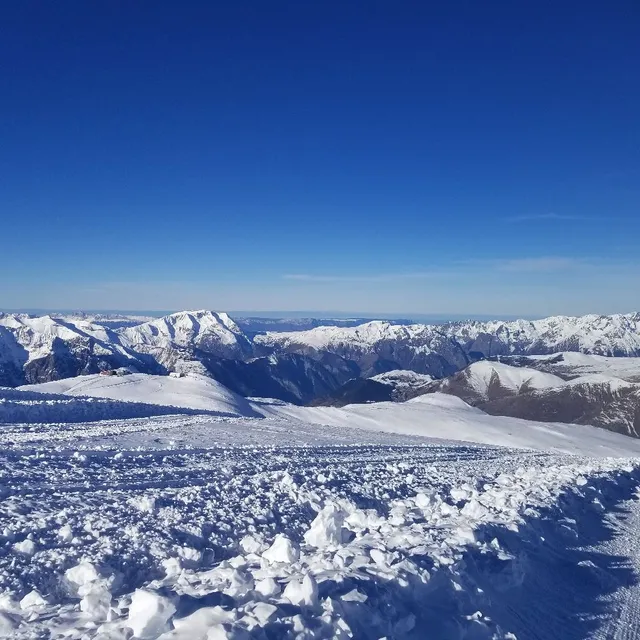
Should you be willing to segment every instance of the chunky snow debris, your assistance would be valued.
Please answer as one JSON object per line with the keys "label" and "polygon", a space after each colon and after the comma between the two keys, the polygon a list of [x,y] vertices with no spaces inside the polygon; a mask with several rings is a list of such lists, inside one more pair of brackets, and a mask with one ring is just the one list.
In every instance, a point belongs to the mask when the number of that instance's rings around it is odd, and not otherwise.
{"label": "chunky snow debris", "polygon": [[176,611],[175,607],[170,600],[154,592],[138,589],[133,595],[129,609],[127,624],[132,630],[135,637],[143,639],[154,639],[167,629],[168,621]]}
{"label": "chunky snow debris", "polygon": [[214,638],[370,638],[453,637],[508,638],[516,623],[485,593],[497,579],[514,592],[523,588],[523,571],[535,571],[535,564],[551,544],[575,544],[584,517],[601,518],[627,486],[637,486],[640,476],[634,460],[582,457],[450,443],[398,444],[394,435],[387,444],[208,448],[142,449],[123,451],[57,449],[50,444],[29,449],[0,452],[0,636],[9,638],[126,639],[196,640]]}

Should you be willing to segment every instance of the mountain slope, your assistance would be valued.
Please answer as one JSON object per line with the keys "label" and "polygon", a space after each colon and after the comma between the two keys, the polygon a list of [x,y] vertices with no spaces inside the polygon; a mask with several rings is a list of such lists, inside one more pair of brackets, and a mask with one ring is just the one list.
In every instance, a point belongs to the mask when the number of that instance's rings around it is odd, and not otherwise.
{"label": "mountain slope", "polygon": [[257,358],[246,361],[201,357],[208,374],[238,394],[249,397],[258,397],[275,398],[296,404],[304,404],[319,396],[325,395],[341,384],[334,374],[320,363],[301,354],[284,354],[282,355]]}
{"label": "mountain slope", "polygon": [[430,390],[435,390],[457,396],[473,405],[503,397],[509,397],[536,390],[561,386],[565,381],[560,377],[533,369],[522,367],[515,367],[500,363],[485,361],[479,361],[450,377],[432,384]]}
{"label": "mountain slope", "polygon": [[507,364],[515,366],[522,366],[552,373],[566,379],[574,378],[591,374],[599,374],[611,376],[631,382],[640,382],[640,357],[611,357],[589,354],[570,352],[565,352],[543,356],[510,356],[502,357],[501,361]]}
{"label": "mountain slope", "polygon": [[[227,314],[201,310],[174,314],[116,330],[79,317],[34,317],[21,314],[0,315],[0,384],[14,386],[71,377],[123,366],[145,373],[192,372],[213,377],[238,393],[250,395],[268,395],[294,402],[306,402],[328,395],[353,378],[373,377],[395,370],[408,370],[438,378],[445,378],[484,358],[529,358],[534,362],[528,367],[570,378],[567,371],[534,356],[554,353],[561,349],[579,349],[594,354],[640,356],[639,314],[609,316],[557,317],[534,321],[453,323],[441,325],[399,325],[391,322],[375,321],[352,327],[319,327],[312,330],[247,336]],[[395,384],[394,400],[410,397],[415,393],[408,389],[403,397],[398,390],[401,385]],[[362,391],[368,385],[355,385]],[[590,372],[598,373],[595,364]]]}
{"label": "mountain slope", "polygon": [[410,399],[427,391],[434,379],[430,376],[410,371],[396,370],[377,375],[371,378],[353,378],[327,395],[313,400],[310,404],[314,406],[344,406],[350,404],[360,404],[374,402],[392,401],[399,402]]}
{"label": "mountain slope", "polygon": [[484,361],[475,363],[464,370],[446,379],[435,382],[428,387],[427,393],[440,392],[455,396],[491,415],[507,416],[539,421],[561,422],[593,425],[636,437],[640,436],[640,385],[602,374],[593,374],[572,379],[567,381],[555,375],[524,367],[516,367],[501,363]]}
{"label": "mountain slope", "polygon": [[26,382],[33,383],[70,377],[85,373],[95,373],[101,370],[125,366],[144,371],[155,372],[161,369],[153,359],[134,351],[122,343],[118,335],[109,329],[83,320],[72,321],[49,316],[35,317],[22,314],[0,314],[0,385],[15,386]]}
{"label": "mountain slope", "polygon": [[444,334],[439,326],[421,325],[396,325],[383,321],[374,321],[355,327],[322,327],[303,332],[285,333],[269,333],[255,337],[255,344],[270,352],[281,353],[301,353],[318,359],[326,353],[331,353],[357,365],[360,376],[367,377],[393,370],[406,369],[441,377],[451,374],[467,365],[469,360],[463,349],[450,337]]}
{"label": "mountain slope", "polygon": [[508,397],[497,398],[476,405],[491,415],[510,416],[527,419],[593,425],[635,437],[640,437],[640,386],[614,379],[596,378],[590,376],[573,380],[559,387]]}

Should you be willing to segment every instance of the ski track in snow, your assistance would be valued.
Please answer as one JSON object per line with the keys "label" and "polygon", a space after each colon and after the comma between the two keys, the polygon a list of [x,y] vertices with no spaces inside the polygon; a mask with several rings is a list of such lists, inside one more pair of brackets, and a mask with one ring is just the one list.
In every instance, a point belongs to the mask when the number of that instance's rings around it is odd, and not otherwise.
{"label": "ski track in snow", "polygon": [[640,535],[640,494],[636,493],[633,499],[624,503],[618,511],[606,514],[605,522],[611,532],[611,538],[603,544],[598,546],[596,550],[604,553],[608,556],[619,559],[620,564],[630,574],[628,580],[604,599],[611,611],[611,616],[594,637],[600,640],[630,640],[640,638]]}
{"label": "ski track in snow", "polygon": [[[634,536],[639,522],[612,510],[640,484],[637,461],[552,454],[320,426],[273,419],[255,421],[219,419],[214,428],[209,416],[166,417],[81,424],[5,425],[0,432],[0,637],[195,640],[202,638],[514,638],[638,637],[631,624],[638,611],[631,584],[591,560],[604,554],[628,556],[636,548],[603,533],[625,525]],[[597,586],[581,599],[571,593],[580,585],[558,560],[565,556],[598,574]],[[591,539],[592,551],[576,551],[577,539]],[[602,509],[618,522],[602,527]]]}

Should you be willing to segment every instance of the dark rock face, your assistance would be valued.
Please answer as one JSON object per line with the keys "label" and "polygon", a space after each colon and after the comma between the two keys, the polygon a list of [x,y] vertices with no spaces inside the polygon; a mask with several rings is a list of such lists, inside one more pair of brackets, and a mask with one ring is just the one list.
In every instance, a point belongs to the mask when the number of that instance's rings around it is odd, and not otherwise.
{"label": "dark rock face", "polygon": [[507,416],[547,422],[560,422],[592,425],[636,437],[640,437],[640,393],[638,389],[631,387],[614,392],[607,384],[591,385],[576,385],[500,398],[478,404],[479,408],[492,415]]}
{"label": "dark rock face", "polygon": [[365,403],[390,401],[394,400],[394,390],[392,386],[369,379],[357,378],[349,381],[328,395],[317,399],[311,402],[311,406],[328,406],[341,407],[350,404],[361,404]]}
{"label": "dark rock face", "polygon": [[97,373],[104,370],[127,367],[142,373],[163,373],[162,368],[151,358],[136,354],[129,356],[113,353],[102,353],[96,341],[90,338],[72,343],[54,338],[51,351],[45,356],[30,361],[25,364],[23,370],[25,384],[33,384],[83,375]]}
{"label": "dark rock face", "polygon": [[212,377],[236,393],[249,397],[261,397],[274,398],[297,404],[304,404],[319,396],[326,395],[340,384],[337,378],[325,367],[314,360],[298,354],[285,354],[287,355],[258,358],[245,362],[237,360],[216,359],[205,356],[199,357]]}

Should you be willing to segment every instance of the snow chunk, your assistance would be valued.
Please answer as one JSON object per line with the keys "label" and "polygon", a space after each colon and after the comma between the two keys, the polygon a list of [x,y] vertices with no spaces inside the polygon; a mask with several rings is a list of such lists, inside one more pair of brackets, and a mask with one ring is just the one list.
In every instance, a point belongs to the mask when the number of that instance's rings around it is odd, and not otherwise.
{"label": "snow chunk", "polygon": [[16,629],[18,625],[14,617],[10,615],[0,611],[0,637],[7,637]]}
{"label": "snow chunk", "polygon": [[40,594],[37,590],[33,590],[23,597],[19,604],[21,609],[25,610],[34,608],[43,607],[48,604],[44,598]]}
{"label": "snow chunk", "polygon": [[25,539],[25,540],[14,544],[13,547],[16,552],[26,556],[33,556],[36,550],[36,546],[32,539]]}
{"label": "snow chunk", "polygon": [[146,513],[153,513],[156,508],[156,501],[154,496],[141,496],[130,499],[130,504],[141,512]]}
{"label": "snow chunk", "polygon": [[156,593],[142,589],[138,589],[134,592],[129,611],[127,625],[133,630],[134,636],[143,639],[151,639],[156,638],[167,629],[167,623],[176,610],[172,602],[167,598]]}
{"label": "snow chunk", "polygon": [[255,590],[262,595],[267,598],[273,597],[280,593],[281,589],[277,582],[272,578],[266,578],[256,582],[255,586]]}
{"label": "snow chunk", "polygon": [[73,537],[73,531],[70,525],[66,524],[59,529],[58,533],[58,537],[60,537],[62,541],[68,543],[72,541]]}
{"label": "snow chunk", "polygon": [[82,588],[88,585],[92,582],[99,580],[101,576],[95,566],[91,562],[83,561],[67,570],[64,575],[65,581],[72,595],[76,596],[81,595]]}
{"label": "snow chunk", "polygon": [[271,604],[260,602],[252,606],[250,610],[251,616],[255,618],[259,626],[265,626],[269,621],[278,611],[277,607]]}
{"label": "snow chunk", "polygon": [[172,621],[176,630],[161,636],[170,640],[191,640],[208,637],[207,633],[210,629],[230,624],[236,621],[237,617],[237,613],[233,610],[227,611],[218,605],[213,607],[203,607],[198,609],[188,616],[181,618],[176,618]]}
{"label": "snow chunk", "polygon": [[346,514],[340,508],[333,504],[328,504],[316,517],[312,523],[310,529],[305,533],[304,538],[305,542],[311,546],[318,548],[332,547],[336,547],[342,544],[343,540],[342,535],[342,528]]}
{"label": "snow chunk", "polygon": [[226,624],[216,624],[209,629],[206,636],[206,640],[249,640],[250,636],[248,632],[241,628]]}
{"label": "snow chunk", "polygon": [[283,534],[277,534],[272,545],[261,556],[270,563],[292,563],[297,561],[300,556],[299,551],[292,541],[288,537]]}
{"label": "snow chunk", "polygon": [[254,536],[251,535],[247,535],[242,538],[240,542],[240,546],[245,553],[259,554],[263,551],[265,546],[264,543]]}
{"label": "snow chunk", "polygon": [[294,605],[311,607],[317,605],[318,593],[318,589],[316,581],[311,575],[307,573],[300,582],[295,578],[288,583],[283,593],[283,598],[287,600]]}
{"label": "snow chunk", "polygon": [[103,621],[107,619],[109,614],[112,597],[110,592],[105,583],[98,582],[92,584],[85,594],[80,603],[80,609],[94,620],[98,620]]}

